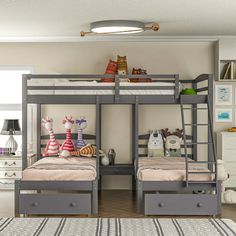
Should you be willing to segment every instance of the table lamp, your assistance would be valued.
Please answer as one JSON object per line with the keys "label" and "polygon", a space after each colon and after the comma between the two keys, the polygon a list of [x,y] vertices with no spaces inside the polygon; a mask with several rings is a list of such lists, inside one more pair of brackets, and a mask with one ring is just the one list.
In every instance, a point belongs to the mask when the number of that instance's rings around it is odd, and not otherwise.
{"label": "table lamp", "polygon": [[12,153],[15,153],[18,147],[18,145],[13,136],[14,135],[20,135],[21,133],[21,129],[19,123],[19,119],[5,119],[4,122],[3,127],[1,133],[1,134],[5,135],[9,135],[9,139],[7,141],[5,145],[6,148],[10,148]]}

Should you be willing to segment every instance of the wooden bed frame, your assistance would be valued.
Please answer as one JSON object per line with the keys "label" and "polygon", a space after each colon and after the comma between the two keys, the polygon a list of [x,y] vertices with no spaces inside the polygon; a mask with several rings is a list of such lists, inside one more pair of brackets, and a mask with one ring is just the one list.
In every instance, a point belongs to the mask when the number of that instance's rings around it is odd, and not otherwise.
{"label": "wooden bed frame", "polygon": [[[24,181],[20,180],[15,183],[15,206],[16,215],[21,214],[96,214],[98,210],[98,201],[97,197],[99,174],[99,150],[101,147],[101,104],[128,104],[132,105],[132,147],[134,170],[135,177],[137,176],[139,152],[139,139],[148,137],[140,137],[138,127],[139,105],[152,104],[175,104],[181,107],[182,124],[184,128],[186,124],[185,124],[183,111],[186,104],[191,105],[192,115],[192,121],[190,125],[192,126],[191,144],[187,143],[187,135],[184,129],[184,145],[186,170],[186,180],[174,182],[170,181],[141,181],[136,179],[138,206],[139,211],[147,215],[152,214],[168,215],[183,214],[214,215],[220,213],[220,183],[217,179],[217,174],[215,150],[213,138],[212,123],[213,101],[213,75],[203,74],[192,80],[179,80],[179,74],[129,75],[124,76],[118,75],[36,75],[29,74],[23,76],[22,125],[22,147],[23,169],[27,168],[27,142],[28,104],[36,104],[37,108],[37,158],[41,159],[41,105],[48,104],[94,104],[96,108],[96,140],[95,144],[97,147],[96,159],[97,177],[95,181]],[[211,182],[192,182],[188,180],[189,171],[188,168],[188,158],[187,149],[191,147],[192,153],[192,159],[196,161],[198,156],[197,149],[197,124],[198,104],[206,104],[208,113],[208,159],[206,162],[209,168],[215,175],[215,180]],[[40,95],[29,94],[28,91],[33,90],[68,90],[100,90],[105,88],[99,85],[99,83],[95,86],[29,86],[28,81],[32,79],[65,79],[88,80],[99,80],[102,78],[114,78],[115,84],[106,88],[114,90],[114,94],[110,95],[82,95],[78,94],[70,95],[57,94],[49,95]],[[121,95],[120,91],[125,89],[148,90],[150,86],[130,86],[124,87],[120,86],[120,78],[151,78],[156,81],[165,82],[172,82],[176,86],[155,86],[150,88],[158,90],[162,89],[167,90],[173,89],[174,94],[166,95]],[[197,95],[180,95],[179,86],[180,82],[185,83],[197,90]],[[192,190],[207,190],[210,194],[192,194]],[[57,194],[48,194],[41,190],[54,190],[61,192]],[[32,193],[25,193],[25,190],[36,190]],[[173,191],[170,193],[162,193],[162,191]],[[176,190],[183,193],[172,193]]]}

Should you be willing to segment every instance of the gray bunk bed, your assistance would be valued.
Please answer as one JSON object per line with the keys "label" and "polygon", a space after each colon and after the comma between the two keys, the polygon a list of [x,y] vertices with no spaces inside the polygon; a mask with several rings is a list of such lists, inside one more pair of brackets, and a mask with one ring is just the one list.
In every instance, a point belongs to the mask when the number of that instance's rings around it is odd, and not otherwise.
{"label": "gray bunk bed", "polygon": [[[23,170],[27,168],[27,143],[28,139],[27,134],[28,120],[27,116],[28,108],[28,104],[36,104],[37,108],[37,160],[41,159],[42,140],[48,137],[41,135],[41,106],[47,104],[94,104],[96,108],[96,135],[84,135],[85,139],[95,139],[95,145],[101,149],[101,108],[103,104],[128,104],[132,105],[132,149],[133,171],[130,171],[133,175],[136,182],[138,202],[138,209],[145,214],[191,214],[190,210],[187,212],[181,207],[174,208],[172,213],[169,208],[165,209],[162,202],[158,203],[163,197],[169,201],[175,202],[180,206],[182,202],[197,203],[197,211],[193,211],[192,214],[216,214],[220,212],[220,184],[217,180],[215,153],[212,131],[212,99],[213,79],[211,75],[201,75],[194,80],[180,81],[177,74],[130,75],[74,75],[70,74],[64,75],[37,75],[29,74],[23,76],[22,128],[23,132],[22,137],[22,146]],[[207,104],[207,111],[209,112],[208,139],[208,160],[206,161],[212,173],[215,173],[215,179],[211,182],[199,182],[193,183],[187,179],[184,181],[173,182],[143,181],[137,178],[139,166],[139,148],[145,147],[139,144],[139,139],[147,139],[149,135],[139,135],[138,128],[138,117],[139,105],[144,104],[175,104],[181,106],[183,126],[185,126],[184,116],[183,112],[184,108],[184,104],[191,104],[193,118],[192,120],[193,124],[197,123],[197,107],[199,103]],[[19,180],[15,182],[15,215],[24,214],[96,214],[98,211],[98,183],[100,175],[99,153],[97,147],[96,159],[96,179],[92,181],[41,181]],[[190,175],[188,168],[188,159],[187,148],[192,147],[192,159],[197,161],[197,126],[192,125],[192,136],[189,136],[184,133],[184,143],[183,147],[185,151],[186,176]],[[166,191],[185,190],[214,190],[216,194],[174,194],[168,196],[156,193],[162,190]],[[198,95],[180,95],[180,82],[188,83],[198,90]],[[122,82],[126,78],[152,78],[153,82],[144,84],[136,83]],[[100,78],[113,78],[115,83],[100,83]],[[43,190],[49,190],[60,191],[55,194],[48,194]],[[197,87],[204,81],[209,83],[204,87]],[[61,134],[56,134],[56,138],[61,139],[65,137]],[[192,144],[187,143],[187,138],[191,138]],[[118,170],[126,174],[127,170],[121,171],[119,165]],[[75,134],[72,134],[72,138],[75,138]],[[157,198],[161,195],[161,199]]]}

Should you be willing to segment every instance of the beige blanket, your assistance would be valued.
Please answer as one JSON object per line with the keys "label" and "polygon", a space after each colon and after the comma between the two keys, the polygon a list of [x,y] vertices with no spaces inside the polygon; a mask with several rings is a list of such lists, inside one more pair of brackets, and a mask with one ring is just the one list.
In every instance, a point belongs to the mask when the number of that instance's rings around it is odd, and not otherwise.
{"label": "beige blanket", "polygon": [[27,168],[23,171],[23,180],[76,180],[94,180],[96,177],[96,159],[92,158],[63,158],[47,157],[38,161],[31,166]]}
{"label": "beige blanket", "polygon": [[[186,173],[185,158],[181,157],[159,157],[153,158],[143,157],[139,159],[139,167],[137,175],[139,180],[154,181],[177,181],[186,179]],[[192,160],[188,159],[189,161],[188,166],[189,172],[210,172],[207,168],[206,164],[202,164],[196,163]],[[189,174],[189,180],[207,181],[212,179],[212,174]]]}

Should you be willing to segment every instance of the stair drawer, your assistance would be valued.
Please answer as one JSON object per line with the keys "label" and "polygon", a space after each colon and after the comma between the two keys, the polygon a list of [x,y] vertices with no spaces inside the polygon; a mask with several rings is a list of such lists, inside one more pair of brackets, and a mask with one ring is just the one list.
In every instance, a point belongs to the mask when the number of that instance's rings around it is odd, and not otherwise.
{"label": "stair drawer", "polygon": [[82,193],[80,194],[25,194],[21,194],[19,197],[19,210],[20,214],[49,214],[47,215],[56,214],[91,214],[91,193]]}
{"label": "stair drawer", "polygon": [[7,169],[12,168],[21,168],[22,166],[22,160],[18,159],[14,160],[16,159],[1,159],[0,162],[0,168],[9,168]]}
{"label": "stair drawer", "polygon": [[149,194],[145,194],[144,207],[144,211],[145,215],[217,215],[217,200],[216,195],[190,194]]}
{"label": "stair drawer", "polygon": [[11,179],[20,179],[22,176],[22,171],[6,170],[8,171],[0,171],[0,178]]}

